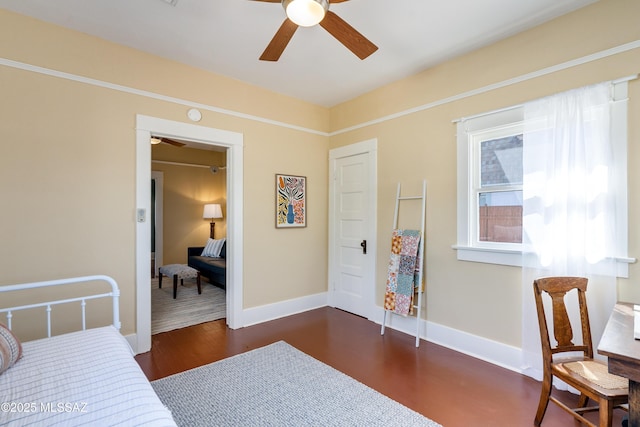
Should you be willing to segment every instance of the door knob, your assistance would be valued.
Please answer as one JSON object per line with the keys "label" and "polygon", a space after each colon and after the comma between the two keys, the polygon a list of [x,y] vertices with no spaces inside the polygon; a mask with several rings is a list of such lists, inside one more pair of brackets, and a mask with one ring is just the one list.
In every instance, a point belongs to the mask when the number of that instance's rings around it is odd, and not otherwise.
{"label": "door knob", "polygon": [[365,254],[367,253],[367,244],[366,240],[363,240],[360,244],[361,248],[362,246],[363,254]]}

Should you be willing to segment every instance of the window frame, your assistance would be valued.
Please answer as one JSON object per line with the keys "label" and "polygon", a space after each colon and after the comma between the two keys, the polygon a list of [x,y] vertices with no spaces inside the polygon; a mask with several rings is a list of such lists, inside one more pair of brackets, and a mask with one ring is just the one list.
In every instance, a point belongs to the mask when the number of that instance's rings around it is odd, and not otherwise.
{"label": "window frame", "polygon": [[513,107],[459,120],[457,124],[457,244],[452,247],[457,250],[457,260],[516,266],[521,266],[522,252],[522,244],[507,244],[484,242],[478,245],[477,232],[477,221],[478,213],[475,191],[475,181],[479,179],[479,169],[476,161],[478,154],[474,152],[479,144],[474,140],[474,136],[483,134],[493,130],[509,128],[521,125],[524,118],[524,110],[522,106]]}
{"label": "window frame", "polygon": [[[478,226],[474,224],[478,216],[476,186],[474,180],[479,179],[480,165],[475,163],[477,144],[473,141],[475,136],[501,129],[515,128],[524,124],[524,109],[521,104],[503,109],[456,120],[457,128],[457,243],[451,247],[457,251],[457,260],[522,267],[522,244],[491,242],[480,242],[476,239]],[[617,277],[628,277],[628,264],[637,260],[628,256],[628,215],[627,164],[628,84],[629,78],[613,82],[612,90],[613,99],[611,121],[611,135],[616,163],[616,176],[618,212],[616,236],[618,245],[616,260],[618,269]]]}

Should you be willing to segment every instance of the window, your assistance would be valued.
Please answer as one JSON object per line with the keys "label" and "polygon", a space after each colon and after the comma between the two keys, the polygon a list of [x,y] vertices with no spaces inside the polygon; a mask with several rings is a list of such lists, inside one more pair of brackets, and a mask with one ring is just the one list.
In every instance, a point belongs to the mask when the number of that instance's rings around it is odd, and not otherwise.
{"label": "window", "polygon": [[485,131],[470,133],[473,156],[473,199],[470,211],[472,218],[472,237],[475,246],[483,246],[492,247],[493,243],[509,244],[522,244],[522,185],[523,181],[522,154],[522,128],[521,124],[510,126]]}
{"label": "window", "polygon": [[[522,105],[459,120],[457,124],[458,181],[457,192],[458,211],[457,215],[458,231],[457,244],[453,246],[460,260],[518,266],[522,265],[523,147],[524,111]],[[617,195],[618,211],[616,238],[620,246],[617,250],[618,275],[625,278],[627,274],[627,264],[634,260],[627,257],[627,197],[626,193],[627,133],[627,78],[613,84],[614,94],[611,120],[612,138],[616,168]]]}
{"label": "window", "polygon": [[523,110],[520,106],[500,111],[462,120],[457,124],[458,182],[457,196],[458,212],[458,242],[454,247],[458,253],[458,259],[462,260],[514,265],[520,265],[522,234],[522,150]]}

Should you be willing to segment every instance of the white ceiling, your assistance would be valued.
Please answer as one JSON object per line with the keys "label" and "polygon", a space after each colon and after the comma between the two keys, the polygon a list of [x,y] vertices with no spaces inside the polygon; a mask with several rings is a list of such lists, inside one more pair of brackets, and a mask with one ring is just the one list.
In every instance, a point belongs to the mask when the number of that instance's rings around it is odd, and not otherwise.
{"label": "white ceiling", "polygon": [[353,98],[385,84],[419,72],[445,60],[491,43],[596,1],[592,0],[356,0],[330,5],[333,11],[380,48],[366,60],[360,60],[321,27],[299,28],[278,62],[266,62],[257,60],[285,18],[281,4],[244,0],[178,0],[175,7],[162,0],[0,0],[0,7],[103,38],[121,44],[233,78],[316,104],[329,107]]}

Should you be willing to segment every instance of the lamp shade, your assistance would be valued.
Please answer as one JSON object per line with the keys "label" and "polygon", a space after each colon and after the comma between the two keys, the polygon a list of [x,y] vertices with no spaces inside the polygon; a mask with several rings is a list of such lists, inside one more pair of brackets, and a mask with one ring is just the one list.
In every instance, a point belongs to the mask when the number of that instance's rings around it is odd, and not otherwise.
{"label": "lamp shade", "polygon": [[307,27],[314,26],[323,20],[329,5],[328,0],[283,0],[282,4],[285,9],[288,18],[296,24],[300,26]]}
{"label": "lamp shade", "polygon": [[221,218],[223,217],[222,213],[221,206],[220,204],[204,204],[203,218],[208,219]]}

